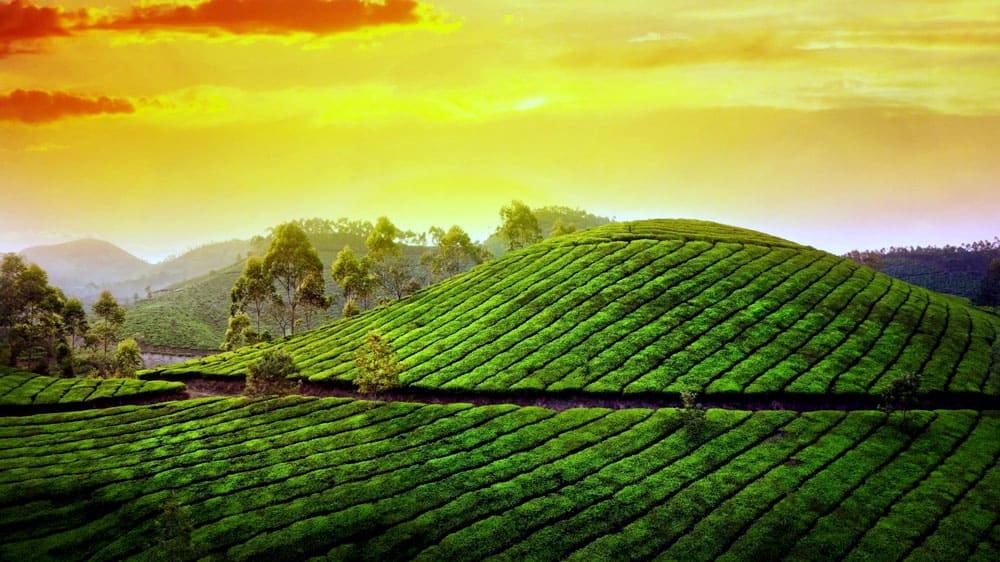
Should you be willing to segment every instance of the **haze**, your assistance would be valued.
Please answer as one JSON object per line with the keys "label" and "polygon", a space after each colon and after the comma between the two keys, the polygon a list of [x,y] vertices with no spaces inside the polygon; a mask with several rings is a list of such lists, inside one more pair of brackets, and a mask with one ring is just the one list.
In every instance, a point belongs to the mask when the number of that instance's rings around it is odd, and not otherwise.
{"label": "haze", "polygon": [[993,237],[1000,233],[1000,158],[1000,4],[980,1],[769,2],[507,2],[389,0],[375,7],[356,1],[203,0],[190,8],[116,0],[0,3],[0,251],[86,236],[109,240],[151,261],[209,241],[254,235],[283,220],[315,216],[369,219],[386,214],[405,229],[458,223],[481,240],[497,225],[497,208],[517,197],[532,206],[567,205],[618,218],[691,217],[750,227],[833,252],[896,245],[955,243]]}

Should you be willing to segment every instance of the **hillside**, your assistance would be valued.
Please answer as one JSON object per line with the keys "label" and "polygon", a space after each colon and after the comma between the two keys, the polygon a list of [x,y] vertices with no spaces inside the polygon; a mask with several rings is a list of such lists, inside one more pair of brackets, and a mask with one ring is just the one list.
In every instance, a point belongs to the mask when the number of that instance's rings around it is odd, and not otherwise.
{"label": "hillside", "polygon": [[373,404],[352,400],[291,397],[262,403],[236,399],[203,399],[148,406],[0,419],[0,559],[118,560],[129,559],[302,560],[317,556],[335,560],[784,560],[996,560],[1000,553],[1000,439],[998,412],[924,411],[911,413],[909,430],[880,412],[708,411],[705,429],[693,434],[675,409],[574,409],[563,411],[507,406]]}
{"label": "hillside", "polygon": [[[133,337],[144,343],[170,347],[209,350],[217,350],[224,339],[230,311],[230,290],[243,271],[245,260],[238,260],[204,274],[155,291],[151,298],[142,299],[129,308],[124,326],[119,333],[122,337]],[[345,245],[350,245],[360,257],[365,254],[363,237],[343,234],[329,234],[310,237],[323,263],[328,295],[340,294],[330,277],[329,266]],[[425,248],[414,246],[403,246],[404,255],[416,260]],[[339,316],[339,306],[333,306],[326,317],[316,322],[327,321]],[[272,333],[279,333],[278,326],[267,324]]]}
{"label": "hillside", "polygon": [[[352,358],[367,333],[375,330],[390,340],[406,369],[401,382],[416,388],[498,393],[519,392],[571,392],[636,395],[695,390],[711,394],[731,392],[770,394],[878,393],[896,376],[905,372],[923,373],[922,390],[998,394],[1000,382],[991,377],[991,347],[998,345],[1000,319],[949,298],[872,271],[846,259],[757,232],[702,221],[658,220],[608,225],[539,243],[430,287],[406,299],[272,344],[289,351],[310,380],[348,382],[357,372]],[[248,363],[260,357],[263,345],[164,368],[147,376],[185,377],[198,374],[244,376]]]}

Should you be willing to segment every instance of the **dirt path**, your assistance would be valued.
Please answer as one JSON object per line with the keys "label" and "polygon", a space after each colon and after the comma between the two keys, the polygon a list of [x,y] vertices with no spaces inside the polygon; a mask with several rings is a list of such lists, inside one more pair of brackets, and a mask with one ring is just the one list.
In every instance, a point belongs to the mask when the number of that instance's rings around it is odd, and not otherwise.
{"label": "dirt path", "polygon": [[[453,392],[414,388],[392,390],[377,396],[377,400],[414,402],[434,404],[469,403],[477,405],[510,404],[521,406],[537,406],[559,411],[579,407],[596,407],[613,409],[679,407],[682,403],[676,396],[604,396],[580,393],[528,393],[492,394],[469,392]],[[704,407],[744,410],[780,410],[803,411],[834,410],[870,410],[879,408],[879,397],[861,394],[817,395],[801,394],[732,394],[704,395],[700,401]],[[1000,397],[969,393],[932,393],[924,396],[921,407],[935,409],[1000,410]],[[190,397],[221,396],[240,396],[243,389],[243,381],[238,379],[194,378],[185,380]],[[339,397],[359,399],[373,399],[368,395],[364,395],[343,384],[303,382],[297,394],[326,397]]]}

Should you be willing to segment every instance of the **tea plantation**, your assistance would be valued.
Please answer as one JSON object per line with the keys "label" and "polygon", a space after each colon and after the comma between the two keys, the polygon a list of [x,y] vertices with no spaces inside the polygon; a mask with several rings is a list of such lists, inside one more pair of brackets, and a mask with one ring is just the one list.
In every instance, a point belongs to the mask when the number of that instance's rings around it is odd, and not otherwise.
{"label": "tea plantation", "polygon": [[[429,288],[405,300],[274,343],[292,354],[309,379],[348,381],[358,374],[352,358],[367,332],[376,331],[389,340],[407,367],[402,382],[420,388],[503,393],[514,391],[571,391],[631,395],[695,390],[705,393],[880,393],[894,377],[910,371],[923,374],[922,390],[998,394],[1000,383],[990,379],[991,350],[1000,340],[1000,319],[953,297],[943,296],[872,271],[846,259],[752,231],[697,221],[655,220],[603,226],[539,243]],[[151,374],[157,378],[202,374],[242,376],[264,346],[176,365]]]}
{"label": "tea plantation", "polygon": [[[398,302],[284,340],[143,373],[148,382],[52,379],[16,372],[0,373],[0,401],[22,404],[17,414],[0,416],[0,560],[535,560],[708,560],[996,561],[1000,557],[1000,354],[1000,318],[957,299],[919,289],[832,255],[756,232],[696,221],[663,220],[609,225],[545,241],[471,270]],[[206,397],[135,406],[87,408],[85,401],[134,391],[176,388],[161,380],[213,376],[201,388],[227,387],[271,346],[287,350],[310,380],[303,392],[349,384],[357,373],[353,354],[373,330],[396,348],[412,395],[446,403],[388,402],[309,396],[258,398]],[[636,407],[683,391],[747,398],[761,410]],[[921,373],[921,408],[887,413],[867,408],[903,373]],[[522,405],[529,394],[564,397],[558,409]],[[79,411],[42,413],[44,402],[79,401]],[[815,410],[804,397],[835,397],[838,409]],[[497,403],[489,405],[462,404],[455,395]]]}

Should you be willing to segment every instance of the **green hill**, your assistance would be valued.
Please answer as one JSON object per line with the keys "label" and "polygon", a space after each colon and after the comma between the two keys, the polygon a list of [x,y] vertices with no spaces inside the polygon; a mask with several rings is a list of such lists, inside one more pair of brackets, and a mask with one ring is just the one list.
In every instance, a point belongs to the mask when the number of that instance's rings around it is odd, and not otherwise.
{"label": "green hill", "polygon": [[11,410],[36,412],[48,409],[72,409],[76,407],[118,404],[137,399],[145,399],[157,396],[168,395],[176,399],[176,394],[184,391],[185,387],[182,383],[166,381],[150,381],[123,379],[112,379],[60,378],[41,375],[6,367],[0,367],[0,411]]}
{"label": "green hill", "polygon": [[[922,390],[998,394],[999,383],[990,379],[991,349],[1000,340],[1000,318],[969,307],[963,301],[921,289],[833,255],[758,232],[701,221],[657,220],[607,225],[541,242],[428,288],[404,300],[272,344],[290,352],[309,379],[349,381],[357,373],[352,357],[369,331],[378,331],[392,343],[405,366],[401,381],[416,388],[482,392],[577,392],[636,395],[695,390],[707,393],[878,393],[896,376],[910,371],[923,374]],[[264,348],[260,346],[163,368],[149,376],[183,377],[197,374],[242,376]]]}
{"label": "green hill", "polygon": [[682,424],[678,410],[543,409],[500,406],[393,404],[372,405],[361,401],[294,397],[277,400],[207,399],[51,415],[0,418],[0,560],[302,560],[318,557],[334,560],[820,560],[996,560],[1000,554],[1000,445],[998,412],[924,411],[911,413],[909,430],[880,412],[708,411],[705,429],[697,438]]}

